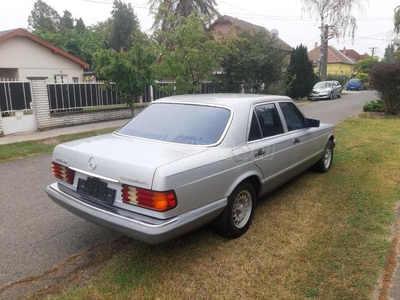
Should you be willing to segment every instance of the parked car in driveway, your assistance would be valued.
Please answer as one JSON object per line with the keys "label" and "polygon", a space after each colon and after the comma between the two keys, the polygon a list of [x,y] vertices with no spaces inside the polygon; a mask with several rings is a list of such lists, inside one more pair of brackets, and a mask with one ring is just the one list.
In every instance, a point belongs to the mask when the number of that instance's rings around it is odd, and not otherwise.
{"label": "parked car in driveway", "polygon": [[322,81],[315,84],[311,92],[308,96],[309,101],[310,100],[327,99],[333,99],[334,97],[341,98],[342,92],[342,87],[338,81]]}
{"label": "parked car in driveway", "polygon": [[258,198],[312,167],[321,172],[328,172],[331,167],[335,142],[333,125],[320,123],[320,121],[306,118],[290,98],[282,96],[234,94],[211,94],[174,96],[158,100],[152,103],[141,113],[114,133],[73,141],[56,146],[53,153],[52,171],[57,181],[46,188],[46,192],[53,201],[82,218],[120,232],[135,239],[154,244],[164,242],[211,222],[217,233],[230,238],[239,237],[247,231],[251,223]]}
{"label": "parked car in driveway", "polygon": [[346,87],[347,91],[352,90],[362,91],[363,89],[363,85],[360,79],[354,78],[349,80]]}

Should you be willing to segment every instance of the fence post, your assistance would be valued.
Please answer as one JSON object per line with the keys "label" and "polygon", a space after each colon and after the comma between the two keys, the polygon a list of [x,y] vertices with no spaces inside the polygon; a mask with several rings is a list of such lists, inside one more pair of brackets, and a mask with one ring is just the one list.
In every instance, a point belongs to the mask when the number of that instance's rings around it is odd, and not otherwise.
{"label": "fence post", "polygon": [[149,85],[150,95],[150,102],[153,102],[154,101],[153,90],[153,85]]}
{"label": "fence post", "polygon": [[33,108],[35,116],[37,129],[40,130],[51,126],[51,122],[49,101],[47,85],[47,77],[28,77],[27,79],[31,81],[32,96]]}
{"label": "fence post", "polygon": [[0,137],[4,136],[4,134],[2,124],[2,120],[1,109],[0,112]]}

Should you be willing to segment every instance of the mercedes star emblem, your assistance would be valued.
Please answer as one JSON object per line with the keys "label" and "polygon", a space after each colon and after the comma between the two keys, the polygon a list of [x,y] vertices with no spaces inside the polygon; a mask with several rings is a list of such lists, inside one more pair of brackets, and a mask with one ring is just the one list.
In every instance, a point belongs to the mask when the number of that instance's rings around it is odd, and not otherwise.
{"label": "mercedes star emblem", "polygon": [[88,168],[92,171],[96,169],[97,165],[96,159],[93,157],[89,159],[88,164]]}

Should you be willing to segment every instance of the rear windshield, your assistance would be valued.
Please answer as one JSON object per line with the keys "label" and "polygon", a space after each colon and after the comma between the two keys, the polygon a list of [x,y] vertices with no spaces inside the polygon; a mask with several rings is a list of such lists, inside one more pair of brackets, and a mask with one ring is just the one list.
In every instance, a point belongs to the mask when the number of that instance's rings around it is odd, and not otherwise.
{"label": "rear windshield", "polygon": [[357,79],[350,79],[350,81],[348,82],[355,83],[356,82],[357,83],[361,80]]}
{"label": "rear windshield", "polygon": [[231,114],[230,110],[224,108],[198,105],[159,103],[154,103],[147,108],[118,131],[118,133],[131,136],[155,140],[184,144],[203,145],[215,144],[221,137],[226,127]]}

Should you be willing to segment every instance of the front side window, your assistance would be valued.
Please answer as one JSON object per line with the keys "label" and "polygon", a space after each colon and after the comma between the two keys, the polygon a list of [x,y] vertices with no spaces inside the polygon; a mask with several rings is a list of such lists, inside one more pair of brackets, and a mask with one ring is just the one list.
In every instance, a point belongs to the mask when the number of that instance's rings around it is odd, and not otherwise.
{"label": "front side window", "polygon": [[288,102],[281,102],[279,104],[283,114],[289,131],[297,130],[302,129],[307,127],[306,125],[306,121],[304,117],[297,107],[292,103]]}
{"label": "front side window", "polygon": [[263,104],[255,107],[253,113],[250,131],[249,136],[249,141],[269,137],[284,133],[283,129],[279,114],[276,107],[272,102],[267,104]]}
{"label": "front side window", "polygon": [[182,144],[205,145],[213,144],[219,141],[228,123],[231,113],[229,109],[218,107],[198,105],[163,103],[154,103],[116,132],[124,135],[162,141]]}

